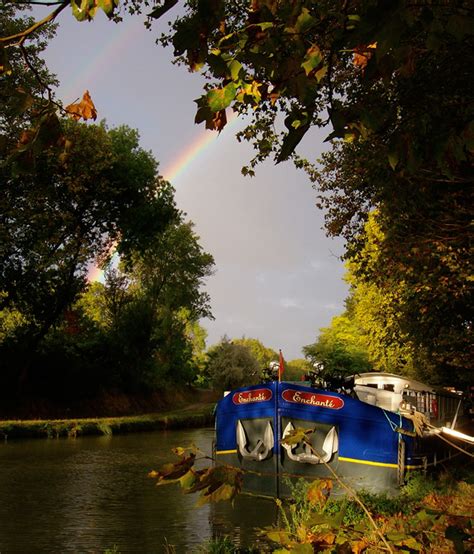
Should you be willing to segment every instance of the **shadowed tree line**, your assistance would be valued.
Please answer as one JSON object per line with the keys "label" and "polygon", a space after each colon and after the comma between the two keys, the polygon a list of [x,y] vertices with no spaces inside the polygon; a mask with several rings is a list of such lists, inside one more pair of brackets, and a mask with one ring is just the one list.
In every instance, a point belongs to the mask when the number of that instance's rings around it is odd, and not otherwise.
{"label": "shadowed tree line", "polygon": [[[37,79],[25,70],[22,56],[9,58],[10,76],[0,81],[0,96],[6,100],[0,112],[2,162],[0,166],[1,197],[0,236],[0,326],[1,394],[12,403],[18,395],[60,399],[94,395],[104,389],[131,392],[149,391],[170,382],[192,383],[196,373],[193,339],[200,318],[211,317],[209,297],[202,289],[206,277],[212,273],[213,257],[202,250],[192,225],[175,206],[173,187],[159,176],[157,160],[140,147],[138,133],[127,127],[109,128],[104,124],[88,125],[69,119],[60,121],[62,136],[58,143],[49,143],[51,136],[44,128],[35,152],[19,152],[17,156],[7,156],[12,146],[28,138],[28,128],[39,106],[17,106],[13,90],[25,90],[24,100],[29,103],[26,91],[41,93]],[[39,57],[55,29],[44,28],[29,45],[28,57],[44,84],[54,86],[55,80]],[[18,17],[10,6],[0,17],[1,35],[31,25],[31,19]],[[104,283],[89,282],[88,275],[96,264],[105,270]]]}

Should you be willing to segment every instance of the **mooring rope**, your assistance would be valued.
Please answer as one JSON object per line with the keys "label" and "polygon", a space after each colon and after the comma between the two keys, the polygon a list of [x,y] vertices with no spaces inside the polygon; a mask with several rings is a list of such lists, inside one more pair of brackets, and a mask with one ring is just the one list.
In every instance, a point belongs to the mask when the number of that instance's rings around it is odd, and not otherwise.
{"label": "mooring rope", "polygon": [[[435,435],[448,444],[452,447],[472,458],[474,458],[474,454],[460,447],[446,438],[440,434]],[[460,440],[464,440],[461,437]]]}

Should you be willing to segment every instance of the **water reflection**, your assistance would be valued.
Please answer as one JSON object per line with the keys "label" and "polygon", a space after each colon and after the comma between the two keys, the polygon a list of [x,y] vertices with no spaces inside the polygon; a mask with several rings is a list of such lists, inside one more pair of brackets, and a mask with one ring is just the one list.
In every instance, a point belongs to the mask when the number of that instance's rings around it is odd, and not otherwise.
{"label": "water reflection", "polygon": [[164,552],[164,543],[175,545],[177,553],[191,552],[204,541],[215,536],[230,535],[235,543],[244,546],[254,545],[257,540],[254,528],[272,524],[275,515],[274,504],[267,500],[245,497],[238,498],[234,507],[229,504],[195,508],[196,496],[180,494],[173,485],[156,487],[146,474],[172,458],[171,448],[178,445],[183,446],[193,443],[205,452],[211,452],[213,429],[201,429],[107,437],[87,437],[76,439],[13,441],[0,445],[0,552],[4,554],[12,552],[25,553],[101,553],[116,544],[120,552],[155,553]]}

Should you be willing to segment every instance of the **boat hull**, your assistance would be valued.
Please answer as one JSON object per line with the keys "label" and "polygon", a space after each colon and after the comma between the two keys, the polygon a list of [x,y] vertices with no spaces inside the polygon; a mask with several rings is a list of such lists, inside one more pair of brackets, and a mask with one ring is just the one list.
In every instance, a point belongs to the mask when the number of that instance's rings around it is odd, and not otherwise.
{"label": "boat hull", "polygon": [[[424,439],[414,436],[412,421],[397,414],[348,396],[287,382],[272,382],[234,390],[218,402],[216,414],[216,430],[215,459],[217,464],[226,464],[243,469],[244,490],[270,496],[286,496],[289,492],[289,482],[301,478],[333,478],[333,471],[348,484],[357,489],[365,489],[373,492],[394,491],[402,481],[406,471],[423,468],[438,461],[446,454],[437,451],[439,440],[435,437]],[[283,436],[296,429],[310,430],[307,436],[311,442],[311,448],[302,443],[284,446],[281,442]]]}

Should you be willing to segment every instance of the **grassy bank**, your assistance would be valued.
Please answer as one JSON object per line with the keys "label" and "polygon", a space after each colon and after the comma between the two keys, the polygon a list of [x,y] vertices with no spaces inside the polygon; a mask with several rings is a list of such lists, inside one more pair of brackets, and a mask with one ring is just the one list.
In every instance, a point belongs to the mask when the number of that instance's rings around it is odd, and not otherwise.
{"label": "grassy bank", "polygon": [[214,419],[213,412],[215,403],[209,402],[194,405],[171,411],[131,416],[91,418],[58,419],[10,420],[0,421],[0,439],[8,440],[19,438],[54,438],[67,437],[72,438],[88,435],[108,435],[157,430],[200,427],[212,425]]}

